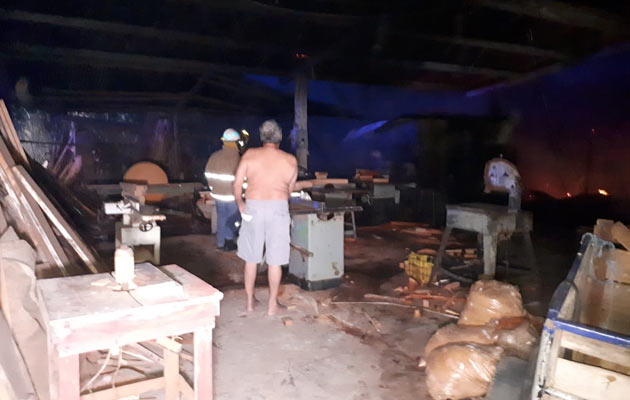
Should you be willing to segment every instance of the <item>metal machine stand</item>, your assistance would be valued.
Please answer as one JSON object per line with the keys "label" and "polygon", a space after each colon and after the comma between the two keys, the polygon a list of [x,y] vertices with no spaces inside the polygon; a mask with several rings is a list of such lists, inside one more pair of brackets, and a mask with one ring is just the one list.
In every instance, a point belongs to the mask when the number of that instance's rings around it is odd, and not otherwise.
{"label": "metal machine stand", "polygon": [[156,221],[162,221],[166,219],[165,215],[156,214],[156,208],[145,205],[145,197],[147,186],[127,183],[121,183],[123,200],[115,203],[105,203],[105,213],[109,215],[122,215],[122,221],[115,223],[116,234],[115,244],[117,249],[122,245],[132,246],[145,245],[150,245],[153,249],[153,264],[160,265],[160,253],[161,231]]}
{"label": "metal machine stand", "polygon": [[328,207],[321,202],[298,200],[291,200],[290,205],[290,212],[292,221],[291,234],[291,250],[289,266],[289,273],[291,279],[305,289],[310,290],[320,290],[338,286],[344,273],[344,214],[362,210],[359,206],[346,206]]}
{"label": "metal machine stand", "polygon": [[496,271],[496,258],[498,241],[508,239],[515,233],[522,234],[525,242],[529,268],[535,270],[536,262],[530,233],[533,229],[533,213],[520,210],[522,187],[520,181],[520,176],[514,165],[500,158],[490,160],[486,165],[485,174],[486,192],[507,192],[509,196],[508,207],[489,204],[475,203],[456,205],[447,205],[446,225],[436,259],[435,267],[432,272],[431,281],[432,283],[440,272],[447,272],[441,266],[448,239],[453,229],[460,229],[478,233],[482,237],[484,264],[484,278],[492,279]]}

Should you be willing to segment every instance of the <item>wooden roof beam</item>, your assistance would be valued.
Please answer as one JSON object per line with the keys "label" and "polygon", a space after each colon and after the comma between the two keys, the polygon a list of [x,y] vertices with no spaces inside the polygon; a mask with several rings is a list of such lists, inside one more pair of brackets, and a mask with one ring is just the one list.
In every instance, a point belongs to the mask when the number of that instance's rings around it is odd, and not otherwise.
{"label": "wooden roof beam", "polygon": [[608,14],[599,10],[585,7],[580,7],[558,1],[545,0],[473,0],[474,4],[484,7],[511,13],[549,21],[566,25],[592,29],[598,31],[615,32],[628,34],[629,29],[622,19],[614,15]]}
{"label": "wooden roof beam", "polygon": [[513,43],[492,41],[480,39],[457,36],[453,36],[429,34],[417,34],[413,36],[425,40],[454,45],[479,48],[487,50],[492,50],[535,57],[540,57],[558,60],[570,59],[569,55],[557,51],[531,46],[522,45]]}
{"label": "wooden roof beam", "polygon": [[123,23],[103,21],[94,19],[71,17],[37,13],[15,10],[0,9],[0,20],[4,20],[47,25],[98,32],[131,35],[154,39],[217,47],[236,49],[256,50],[265,52],[282,53],[286,52],[283,48],[268,43],[256,42],[246,45],[226,37],[197,34],[175,30],[133,25]]}
{"label": "wooden roof beam", "polygon": [[6,45],[0,44],[0,58],[11,59],[18,58],[22,59],[63,64],[71,64],[105,68],[122,69],[129,69],[199,75],[209,71],[252,73],[274,75],[281,75],[286,71],[251,66],[228,64],[221,64],[189,59],[152,56],[136,54],[111,52],[97,50],[29,45],[20,43]]}
{"label": "wooden roof beam", "polygon": [[496,69],[485,67],[481,67],[469,65],[452,64],[440,62],[428,61],[393,60],[392,58],[384,61],[376,63],[377,67],[380,64],[391,67],[395,67],[398,66],[410,70],[417,70],[448,73],[467,75],[478,75],[504,79],[513,79],[518,78],[521,74],[513,71]]}

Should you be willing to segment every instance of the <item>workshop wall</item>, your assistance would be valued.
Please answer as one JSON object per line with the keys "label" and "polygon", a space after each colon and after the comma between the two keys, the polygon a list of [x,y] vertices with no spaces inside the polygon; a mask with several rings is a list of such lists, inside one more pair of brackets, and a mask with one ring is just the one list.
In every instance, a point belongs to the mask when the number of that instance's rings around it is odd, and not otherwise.
{"label": "workshop wall", "polygon": [[[339,110],[340,116],[309,115],[310,170],[328,170],[331,176],[353,176],[355,168],[370,168],[394,171],[403,179],[414,179],[414,166],[423,152],[418,137],[419,127],[412,119],[422,115],[517,116],[518,122],[510,141],[527,189],[543,191],[557,197],[595,192],[601,188],[616,196],[630,197],[630,174],[626,173],[626,155],[630,149],[630,136],[624,133],[630,128],[630,119],[625,111],[630,104],[627,94],[630,87],[630,46],[618,46],[558,73],[512,86],[488,88],[467,93],[419,91],[399,88],[327,82],[312,80],[309,84],[309,101],[331,106]],[[291,150],[292,110],[278,110],[277,115],[217,116],[193,112],[179,113],[138,112],[99,114],[71,110],[61,113],[44,112],[12,101],[9,106],[27,151],[38,161],[52,168],[58,160],[66,147],[83,159],[77,179],[88,182],[117,182],[130,165],[140,160],[153,159],[165,167],[171,180],[202,180],[205,161],[211,152],[220,147],[220,136],[225,128],[246,129],[253,135],[252,145],[256,145],[258,125],[267,118],[277,118],[285,134],[283,149]],[[250,75],[245,78],[285,94],[293,93],[293,83],[289,80],[273,77]]]}

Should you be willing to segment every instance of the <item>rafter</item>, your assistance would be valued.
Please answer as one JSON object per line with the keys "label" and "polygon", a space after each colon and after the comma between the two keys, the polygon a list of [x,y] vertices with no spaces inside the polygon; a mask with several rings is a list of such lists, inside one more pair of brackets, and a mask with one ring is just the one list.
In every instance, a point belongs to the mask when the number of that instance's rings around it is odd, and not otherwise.
{"label": "rafter", "polygon": [[474,75],[487,76],[495,78],[508,79],[513,79],[519,77],[519,73],[513,71],[468,65],[453,64],[440,62],[428,61],[396,60],[390,59],[382,62],[374,61],[376,66],[384,65],[385,66],[399,66],[409,70],[440,72],[467,75]]}
{"label": "rafter", "polygon": [[513,43],[494,41],[457,36],[452,36],[429,34],[415,34],[413,37],[429,41],[468,47],[475,47],[490,50],[536,57],[541,57],[559,60],[569,59],[569,55],[557,51],[531,46],[527,46]]}
{"label": "rafter", "polygon": [[16,58],[54,63],[84,65],[105,68],[117,68],[179,73],[199,75],[209,71],[256,73],[274,75],[282,74],[284,71],[260,67],[242,65],[213,63],[197,60],[151,56],[137,54],[109,52],[97,50],[28,45],[20,43],[5,45],[0,44],[0,57],[11,59]]}
{"label": "rafter", "polygon": [[0,20],[5,20],[49,25],[98,32],[132,35],[168,41],[182,42],[191,44],[236,49],[244,49],[278,53],[286,52],[282,47],[258,41],[254,41],[247,44],[225,37],[198,34],[169,29],[157,28],[84,18],[70,17],[14,10],[0,9]]}
{"label": "rafter", "polygon": [[600,31],[617,32],[621,32],[628,34],[629,30],[627,24],[622,21],[617,17],[595,9],[584,7],[580,7],[558,1],[546,0],[473,0],[473,3],[480,6],[520,15],[546,20],[571,26],[576,26]]}

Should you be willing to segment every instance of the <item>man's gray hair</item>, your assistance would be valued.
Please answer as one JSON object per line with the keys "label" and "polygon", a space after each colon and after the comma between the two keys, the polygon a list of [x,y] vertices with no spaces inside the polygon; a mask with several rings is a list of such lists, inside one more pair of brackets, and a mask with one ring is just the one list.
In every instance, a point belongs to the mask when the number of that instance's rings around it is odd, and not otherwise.
{"label": "man's gray hair", "polygon": [[259,129],[261,141],[263,143],[267,143],[280,144],[282,140],[282,131],[278,123],[274,120],[267,120],[261,125]]}

